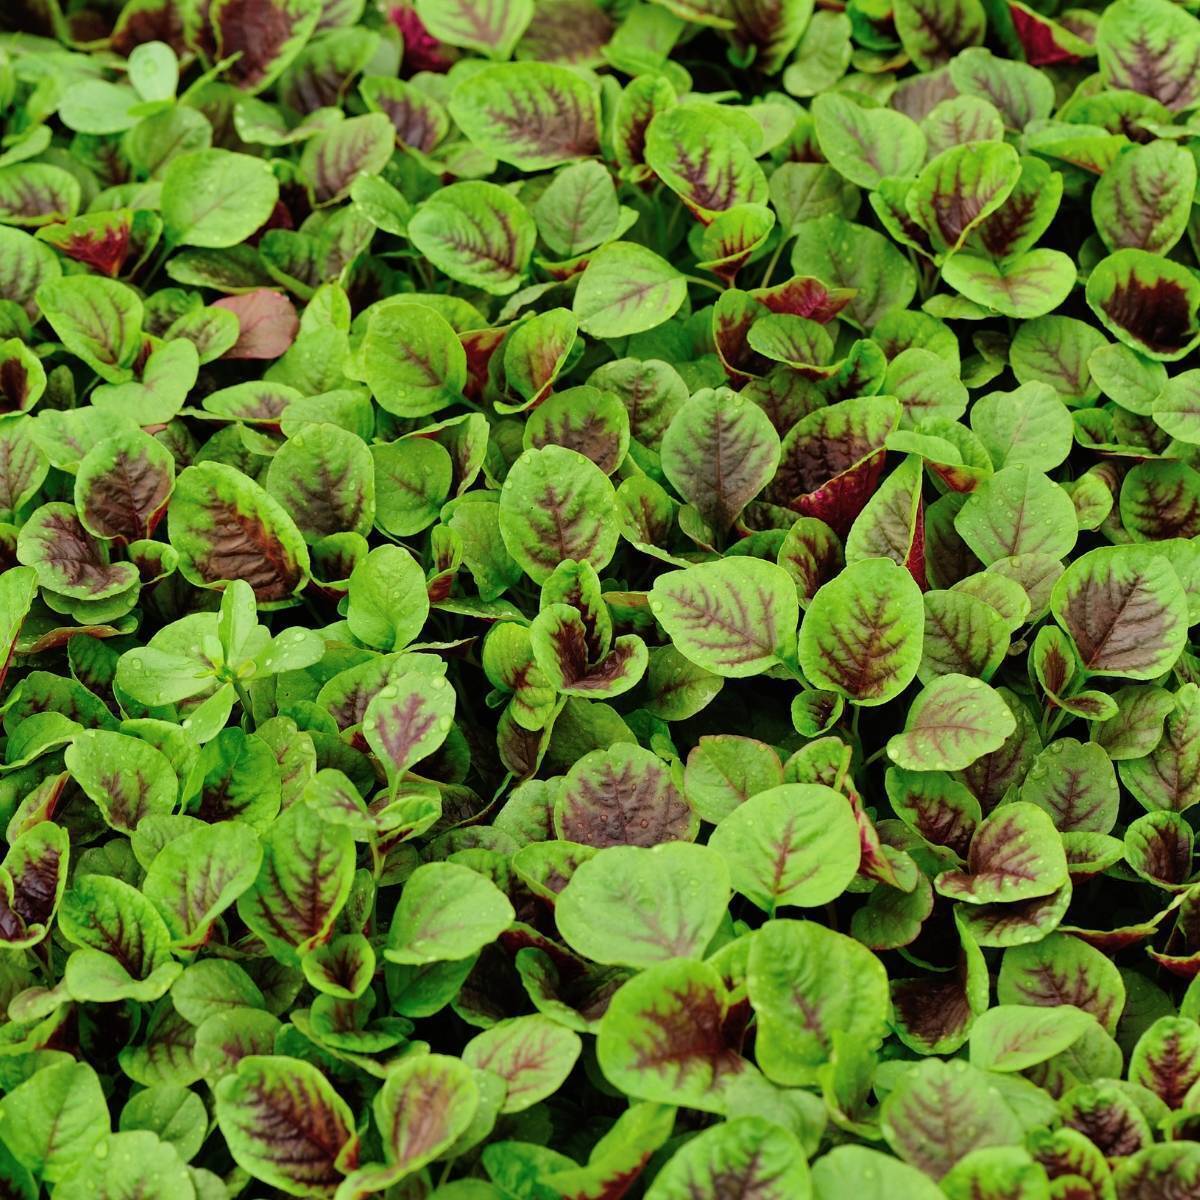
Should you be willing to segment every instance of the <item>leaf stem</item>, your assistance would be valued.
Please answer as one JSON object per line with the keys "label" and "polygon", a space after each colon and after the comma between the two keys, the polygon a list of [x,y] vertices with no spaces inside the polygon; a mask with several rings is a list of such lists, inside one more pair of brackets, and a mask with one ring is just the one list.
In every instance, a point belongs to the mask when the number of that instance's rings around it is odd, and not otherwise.
{"label": "leaf stem", "polygon": [[785,236],[781,236],[780,240],[767,264],[766,268],[761,279],[759,286],[763,288],[768,287],[771,279],[776,268],[785,246],[790,239]]}
{"label": "leaf stem", "polygon": [[689,282],[702,286],[721,294],[726,290],[722,285],[712,281],[706,280],[700,277],[691,275],[685,275],[685,279]]}
{"label": "leaf stem", "polygon": [[249,695],[241,681],[235,679],[232,682],[243,711],[244,721],[249,723],[251,729],[256,728],[256,724]]}

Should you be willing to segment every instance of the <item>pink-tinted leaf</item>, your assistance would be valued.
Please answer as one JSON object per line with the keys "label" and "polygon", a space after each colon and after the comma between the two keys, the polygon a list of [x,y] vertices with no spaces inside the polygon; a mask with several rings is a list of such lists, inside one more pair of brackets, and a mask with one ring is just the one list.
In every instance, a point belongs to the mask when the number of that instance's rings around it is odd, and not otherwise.
{"label": "pink-tinted leaf", "polygon": [[222,357],[233,359],[276,359],[289,349],[299,329],[299,319],[290,300],[280,293],[264,289],[259,289],[248,293],[222,298],[214,302],[214,306],[229,310],[237,316],[239,324],[239,339]]}

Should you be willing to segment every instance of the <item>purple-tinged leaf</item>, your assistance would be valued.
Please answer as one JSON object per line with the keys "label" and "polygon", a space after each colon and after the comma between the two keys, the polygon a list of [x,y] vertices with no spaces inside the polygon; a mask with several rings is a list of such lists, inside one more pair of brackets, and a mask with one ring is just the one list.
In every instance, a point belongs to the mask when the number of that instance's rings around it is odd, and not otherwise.
{"label": "purple-tinged leaf", "polygon": [[481,69],[459,83],[450,95],[449,108],[456,123],[477,148],[525,171],[540,170],[577,159],[591,157],[598,149],[599,106],[597,93],[583,76],[561,66],[543,63],[505,63]]}
{"label": "purple-tinged leaf", "polygon": [[70,854],[70,836],[65,827],[43,820],[12,840],[0,865],[0,940],[6,949],[18,950],[40,943],[49,933],[66,884]]}
{"label": "purple-tinged leaf", "polygon": [[1017,1145],[1022,1134],[1017,1119],[985,1072],[959,1060],[945,1062],[929,1058],[909,1068],[886,1097],[882,1109],[882,1130],[889,1145],[899,1157],[938,1181],[970,1152],[988,1146]]}
{"label": "purple-tinged leaf", "polygon": [[139,583],[136,568],[125,562],[111,563],[107,545],[95,539],[86,531],[73,505],[55,502],[40,507],[22,527],[17,542],[17,557],[20,562],[36,569],[41,586],[61,595],[83,600],[101,600],[126,592]]}
{"label": "purple-tinged leaf", "polygon": [[83,459],[75,476],[75,503],[81,524],[94,536],[129,543],[150,537],[164,512],[175,483],[175,462],[160,442],[139,430],[116,434],[97,443]]}
{"label": "purple-tinged leaf", "polygon": [[274,1055],[243,1057],[235,1072],[222,1079],[216,1089],[217,1121],[236,1162],[254,1178],[293,1194],[331,1195],[347,1171],[357,1164],[359,1145],[350,1108],[315,1065],[298,1059]]}
{"label": "purple-tinged leaf", "polygon": [[704,1111],[724,1112],[724,1093],[752,1068],[739,1052],[729,1018],[733,1002],[717,970],[707,963],[680,958],[650,966],[618,989],[601,1021],[597,1041],[597,1058],[606,1078],[629,1095],[666,1104],[681,1104]]}
{"label": "purple-tinged leaf", "polygon": [[661,453],[664,473],[681,496],[696,508],[707,525],[723,535],[747,505],[773,477],[779,462],[779,440],[765,413],[757,405],[749,404],[727,389],[704,389],[677,411],[662,440]]}
{"label": "purple-tinged leaf", "polygon": [[1029,803],[1015,802],[1000,807],[979,825],[972,838],[965,870],[945,871],[936,878],[935,885],[940,894],[972,904],[1007,903],[1050,895],[1064,883],[1067,877],[1067,865],[1060,839],[1047,814]]}
{"label": "purple-tinged leaf", "polygon": [[1140,249],[1119,249],[1095,266],[1087,281],[1086,298],[1094,313],[1111,333],[1131,348],[1154,359],[1172,361],[1182,358],[1200,343],[1200,329],[1195,312],[1200,305],[1200,283],[1187,269],[1172,261]]}
{"label": "purple-tinged leaf", "polygon": [[230,69],[230,80],[245,91],[260,91],[276,79],[295,57],[316,27],[323,7],[319,0],[211,0],[208,10],[219,58],[235,57]]}
{"label": "purple-tinged leaf", "polygon": [[696,820],[664,763],[649,751],[635,746],[615,745],[607,749],[593,751],[575,762],[563,781],[554,802],[554,827],[558,836],[577,843],[599,847],[618,845],[651,846],[664,842],[690,840],[695,834]]}
{"label": "purple-tinged leaf", "polygon": [[237,469],[217,462],[206,462],[187,468],[180,476],[168,510],[169,536],[180,557],[180,570],[188,580],[202,587],[220,587],[229,580],[242,579],[251,585],[260,604],[286,604],[307,582],[309,564],[307,548],[291,517],[265,490]]}

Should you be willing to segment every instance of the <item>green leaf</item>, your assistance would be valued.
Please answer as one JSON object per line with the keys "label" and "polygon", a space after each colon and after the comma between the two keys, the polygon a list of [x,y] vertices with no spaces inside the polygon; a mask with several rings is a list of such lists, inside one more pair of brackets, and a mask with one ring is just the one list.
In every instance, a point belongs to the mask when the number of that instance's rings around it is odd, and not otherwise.
{"label": "green leaf", "polygon": [[403,547],[384,545],[371,550],[354,569],[349,578],[347,623],[352,633],[363,643],[386,651],[402,649],[415,639],[424,625],[429,612],[429,601],[424,575],[418,563]]}
{"label": "green leaf", "polygon": [[443,42],[475,51],[497,60],[508,59],[534,15],[533,0],[445,0],[418,0],[416,10],[424,26],[433,37]]}
{"label": "green leaf", "polygon": [[46,1066],[9,1092],[0,1103],[0,1137],[17,1161],[50,1183],[58,1182],[89,1161],[109,1134],[110,1124],[105,1098],[96,1071],[86,1063],[70,1061]]}
{"label": "green leaf", "polygon": [[955,529],[975,555],[987,565],[1014,555],[1036,554],[1062,558],[1069,554],[1077,539],[1078,527],[1071,498],[1062,487],[1047,478],[1044,473],[1026,465],[1011,465],[990,476],[971,493],[954,519]]}
{"label": "green leaf", "polygon": [[889,1008],[887,974],[879,960],[857,941],[810,921],[777,920],[768,922],[752,936],[746,971],[746,988],[758,1022],[756,1057],[766,1077],[786,1087],[816,1083],[819,1068],[833,1058],[835,1034],[871,1050],[883,1040]]}
{"label": "green leaf", "polygon": [[464,959],[496,939],[514,919],[513,907],[495,885],[479,873],[454,863],[434,862],[419,866],[406,881],[390,927],[384,955],[389,961],[404,964],[421,964]]}
{"label": "green leaf", "polygon": [[575,293],[573,310],[584,332],[598,338],[614,338],[647,331],[670,319],[682,305],[687,295],[687,281],[669,262],[651,250],[631,242],[611,242],[590,256]]}
{"label": "green leaf", "polygon": [[490,1071],[504,1080],[506,1089],[501,1111],[510,1113],[523,1111],[556,1092],[570,1073],[583,1047],[579,1035],[544,1016],[535,1014],[502,1021],[471,1039],[464,1048],[462,1061],[472,1069]]}
{"label": "green leaf", "polygon": [[709,846],[721,854],[729,868],[733,888],[769,914],[782,905],[813,908],[832,902],[846,890],[859,868],[861,850],[858,823],[846,796],[820,784],[785,784],[754,795],[721,820],[709,839]]}
{"label": "green leaf", "polygon": [[724,535],[746,506],[773,477],[779,461],[780,441],[765,412],[725,389],[705,389],[697,393],[677,411],[663,437],[661,449],[662,469],[677,492],[696,509],[707,526]]}
{"label": "green leaf", "polygon": [[1022,1132],[1016,1117],[987,1073],[960,1060],[945,1062],[928,1058],[909,1068],[899,1079],[882,1104],[881,1127],[889,1146],[900,1158],[938,1180],[971,1151],[990,1146],[1018,1145]]}
{"label": "green leaf", "polygon": [[728,873],[723,858],[711,849],[689,843],[671,842],[653,847],[609,846],[580,865],[558,897],[554,915],[561,935],[571,947],[592,960],[608,964],[647,966],[674,958],[701,957],[723,918],[729,895]]}
{"label": "green leaf", "polygon": [[500,296],[516,290],[526,270],[536,239],[536,227],[528,211],[506,191],[495,184],[471,181],[444,187],[420,205],[408,223],[408,235],[419,252],[452,279]]}
{"label": "green leaf", "polygon": [[922,653],[923,610],[920,590],[909,571],[886,558],[869,558],[847,567],[817,591],[805,612],[799,640],[799,660],[806,677],[816,686],[830,690],[860,705],[880,705],[898,696],[916,676]]}
{"label": "green leaf", "polygon": [[794,583],[780,567],[770,563],[739,557],[668,572],[658,577],[651,590],[650,608],[680,653],[701,668],[725,677],[736,678],[757,674],[794,658],[799,607]]}
{"label": "green leaf", "polygon": [[255,880],[262,857],[262,850],[254,830],[241,823],[226,821],[191,828],[166,844],[154,857],[147,871],[142,890],[162,916],[176,943],[186,949],[203,944],[215,919],[235,901]]}
{"label": "green leaf", "polygon": [[467,382],[466,354],[453,328],[443,316],[424,304],[404,302],[399,304],[383,304],[372,310],[362,344],[363,377],[381,407],[401,417],[421,417],[437,412],[458,400]]}
{"label": "green leaf", "polygon": [[705,1130],[678,1149],[659,1172],[647,1193],[647,1200],[717,1200],[727,1194],[727,1181],[732,1180],[744,1196],[768,1200],[809,1200],[812,1190],[804,1149],[793,1133],[759,1116],[739,1116]]}
{"label": "green leaf", "polygon": [[279,187],[271,168],[264,160],[226,150],[208,149],[180,155],[170,161],[163,177],[162,211],[167,237],[172,244],[212,248],[233,247],[244,241],[268,220],[278,199]]}
{"label": "green leaf", "polygon": [[1088,1013],[1068,1005],[1049,1008],[1002,1004],[987,1011],[976,1019],[970,1037],[970,1062],[986,1070],[1005,1072],[1021,1071],[1045,1061],[1066,1050],[1094,1026],[1094,1019]]}
{"label": "green leaf", "polygon": [[887,742],[887,754],[897,766],[910,770],[962,770],[979,758],[998,749],[1015,729],[1015,721],[999,694],[981,680],[950,672],[936,678],[923,688],[909,708],[904,730]]}
{"label": "green leaf", "polygon": [[598,149],[599,106],[597,93],[583,76],[561,66],[543,63],[506,63],[477,70],[452,90],[448,107],[455,122],[478,149],[525,171],[540,170],[595,154]]}
{"label": "green leaf", "polygon": [[108,824],[124,833],[133,834],[141,820],[148,816],[169,814],[174,810],[178,793],[178,781],[167,756],[145,741],[116,732],[94,729],[79,733],[65,752],[65,765],[81,788],[96,804]]}
{"label": "green leaf", "polygon": [[313,808],[296,803],[277,818],[262,841],[262,862],[255,883],[237,899],[239,916],[283,962],[294,962],[325,941],[349,896],[354,877],[355,859],[353,838],[348,828],[325,822]]}
{"label": "green leaf", "polygon": [[744,141],[741,130],[726,119],[723,110],[715,105],[701,103],[692,105],[671,107],[654,115],[645,131],[644,161],[690,209],[707,222],[716,214],[742,204],[765,204],[768,197],[767,179],[755,159],[754,149]]}
{"label": "green leaf", "polygon": [[125,284],[95,276],[70,276],[45,282],[37,290],[37,303],[67,350],[82,360],[109,383],[121,383],[131,378],[133,365],[142,345],[143,302],[138,294]]}
{"label": "green leaf", "polygon": [[919,126],[905,114],[886,108],[873,108],[860,105],[849,97],[830,92],[815,97],[812,107],[816,135],[826,159],[846,178],[861,187],[876,188],[884,177],[915,175],[924,161],[926,150],[925,139]]}
{"label": "green leaf", "polygon": [[1124,150],[1097,182],[1092,197],[1092,214],[1098,232],[1110,250],[1132,247],[1158,254],[1166,254],[1181,238],[1186,228],[1196,184],[1196,162],[1184,147],[1168,141],[1155,141],[1145,145],[1133,145]]}
{"label": "green leaf", "polygon": [[560,563],[568,559],[588,562],[598,570],[605,568],[616,549],[617,536],[615,492],[607,477],[594,463],[574,450],[552,444],[538,449],[525,451],[511,468],[505,481],[500,502],[500,532],[507,550],[536,583],[543,583]]}

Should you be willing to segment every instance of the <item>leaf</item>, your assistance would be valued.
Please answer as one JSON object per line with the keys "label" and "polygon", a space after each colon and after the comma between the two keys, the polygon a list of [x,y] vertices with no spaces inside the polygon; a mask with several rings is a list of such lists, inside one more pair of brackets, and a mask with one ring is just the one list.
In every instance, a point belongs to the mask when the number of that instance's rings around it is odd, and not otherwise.
{"label": "leaf", "polygon": [[162,916],[176,943],[186,949],[203,944],[216,917],[231,905],[255,880],[263,851],[253,830],[237,822],[223,821],[189,829],[165,845],[150,862],[142,890]]}
{"label": "leaf", "polygon": [[608,1081],[629,1095],[666,1104],[684,1105],[704,1111],[723,1112],[725,1092],[751,1067],[726,1040],[725,1025],[731,1001],[718,970],[706,963],[681,958],[653,965],[633,977],[615,993],[600,1023],[596,1047],[599,1064]]}
{"label": "leaf", "polygon": [[501,1111],[510,1113],[523,1111],[556,1092],[570,1073],[581,1051],[582,1043],[579,1035],[541,1015],[528,1015],[503,1021],[471,1039],[463,1049],[463,1062],[474,1069],[491,1071],[505,1081],[506,1088]]}
{"label": "leaf", "polygon": [[86,1163],[109,1134],[109,1118],[100,1080],[93,1068],[86,1063],[69,1061],[48,1065],[8,1092],[0,1104],[0,1138],[17,1161],[51,1183],[58,1182]]}
{"label": "leaf", "polygon": [[922,652],[923,611],[920,591],[909,572],[888,559],[872,558],[851,565],[818,590],[806,610],[799,640],[799,660],[806,677],[816,686],[833,691],[860,705],[879,705],[898,696],[916,675]]}
{"label": "leaf", "polygon": [[998,472],[1009,466],[1024,466],[1034,471],[1048,472],[1061,464],[1070,452],[1074,431],[1070,413],[1048,384],[1032,381],[1009,393],[995,392],[979,398],[971,408],[971,427],[981,440]]}
{"label": "leaf", "polygon": [[171,455],[158,441],[138,429],[105,438],[90,449],[76,471],[75,504],[81,523],[94,536],[131,542],[150,537],[172,493],[175,479],[175,464]]}
{"label": "leaf", "polygon": [[553,822],[556,833],[570,842],[601,848],[612,845],[653,846],[663,842],[691,840],[696,830],[693,815],[666,766],[654,753],[637,746],[619,744],[587,753],[572,765],[564,778],[553,805]]}
{"label": "leaf", "polygon": [[1187,626],[1186,603],[1178,577],[1164,558],[1132,545],[1097,548],[1073,562],[1056,584],[1050,602],[1055,619],[1071,637],[1086,672],[1147,680],[1162,674],[1173,665],[1184,645]]}
{"label": "leaf", "polygon": [[418,207],[408,223],[408,234],[417,250],[449,277],[494,294],[506,294],[516,289],[528,266],[536,238],[536,226],[526,209],[508,193],[492,183],[469,181],[442,188]]}
{"label": "leaf", "polygon": [[272,459],[265,478],[266,491],[289,512],[305,540],[311,544],[336,533],[353,532],[366,535],[373,525],[375,493],[374,466],[370,451],[359,437],[332,424],[315,422],[303,428],[283,444]]}
{"label": "leaf", "polygon": [[559,170],[533,207],[541,237],[553,252],[563,258],[572,258],[608,241],[617,231],[620,220],[620,211],[615,186],[607,170],[598,162],[587,161],[569,165]]}
{"label": "leaf", "polygon": [[883,1102],[881,1117],[882,1130],[890,1147],[901,1159],[925,1172],[930,1178],[939,1179],[972,1151],[986,1147],[1018,1144],[1021,1134],[1020,1126],[987,1073],[962,1061],[943,1062],[929,1058],[909,1068]]}
{"label": "leaf", "polygon": [[764,1200],[807,1200],[813,1195],[803,1147],[789,1131],[758,1116],[737,1116],[704,1131],[679,1148],[662,1168],[647,1192],[648,1200],[715,1200],[728,1192],[729,1185],[738,1189],[744,1197],[754,1196]]}
{"label": "leaf", "polygon": [[142,301],[132,289],[118,281],[92,276],[75,276],[48,280],[37,289],[37,303],[65,347],[110,383],[120,383],[130,378],[132,366],[141,348]]}
{"label": "leaf", "polygon": [[583,331],[595,337],[614,338],[647,331],[670,319],[683,303],[687,294],[687,281],[675,268],[653,251],[634,243],[617,241],[609,243],[590,256],[575,293],[573,311]]}
{"label": "leaf", "polygon": [[452,727],[456,701],[455,693],[444,677],[413,671],[394,676],[368,703],[363,717],[362,728],[367,741],[394,782],[398,782],[411,768],[434,753],[445,740]]}
{"label": "leaf", "polygon": [[1059,307],[1072,291],[1076,281],[1074,264],[1064,253],[1050,249],[1041,248],[1028,250],[996,263],[964,249],[949,256],[942,266],[943,279],[970,301],[1009,317],[1029,319],[1046,315]]}
{"label": "leaf", "polygon": [[477,148],[525,171],[536,171],[593,155],[598,150],[598,97],[586,79],[567,68],[545,63],[503,63],[476,72],[453,88],[448,106],[455,122]]}
{"label": "leaf", "polygon": [[102,730],[85,730],[78,734],[66,750],[65,765],[81,788],[96,803],[109,826],[131,835],[146,816],[168,815],[174,810],[178,792],[178,781],[167,757],[152,745],[124,734]]}
{"label": "leaf", "polygon": [[872,108],[861,106],[848,97],[831,92],[815,97],[812,107],[816,135],[826,159],[846,178],[861,187],[876,188],[884,177],[914,175],[925,159],[925,140],[919,126],[903,113],[884,108]]}
{"label": "leaf", "polygon": [[891,738],[887,744],[888,755],[897,766],[910,770],[962,770],[984,755],[999,749],[1015,727],[1015,721],[997,692],[980,680],[950,672],[936,678],[922,689],[909,709],[904,731]]}
{"label": "leaf", "polygon": [[835,1200],[839,1197],[853,1195],[862,1200],[881,1200],[894,1195],[903,1195],[909,1200],[940,1200],[944,1194],[928,1177],[917,1170],[878,1151],[855,1145],[842,1145],[835,1148],[814,1163],[812,1176],[817,1200]]}
{"label": "leaf", "polygon": [[793,659],[799,612],[795,586],[783,570],[773,564],[746,558],[694,565],[658,576],[651,591],[650,608],[676,647],[691,662],[724,677],[737,678],[761,673],[776,663]]}
{"label": "leaf", "polygon": [[1140,249],[1123,247],[1099,262],[1089,276],[1085,296],[1091,309],[1110,332],[1129,347],[1153,359],[1172,362],[1183,357],[1200,343],[1200,332],[1195,315],[1200,302],[1200,284],[1191,273],[1169,260]]}
{"label": "leaf", "polygon": [[[218,149],[208,149],[180,155],[171,160],[163,176],[162,195],[162,213],[167,237],[172,244],[210,248],[227,248],[241,243],[268,220],[278,199],[278,184],[268,164],[251,156]],[[224,0],[227,8],[234,0]]]}
{"label": "leaf", "polygon": [[237,469],[217,462],[206,462],[191,466],[180,475],[168,509],[168,528],[172,546],[179,552],[181,573],[199,587],[217,587],[233,579],[243,579],[253,588],[259,603],[276,604],[286,602],[307,583],[309,568],[309,555],[301,535],[289,514],[265,490]]}
{"label": "leaf", "polygon": [[1195,20],[1162,0],[1118,0],[1106,9],[1097,31],[1096,43],[1102,76],[1109,85],[1152,96],[1173,110],[1191,107],[1196,98],[1194,70],[1200,54],[1200,29]]}
{"label": "leaf", "polygon": [[240,1060],[234,1073],[224,1077],[215,1087],[217,1121],[236,1162],[254,1178],[293,1194],[326,1194],[340,1182],[346,1168],[357,1161],[358,1141],[350,1108],[315,1065],[292,1057],[250,1055]]}
{"label": "leaf", "polygon": [[418,0],[416,10],[428,33],[440,41],[476,51],[501,62],[509,57],[534,15],[533,0],[518,0],[514,3],[507,3],[502,0],[449,0],[448,4],[437,0]]}
{"label": "leaf", "polygon": [[720,533],[727,531],[745,507],[771,479],[779,462],[779,439],[764,411],[722,388],[698,392],[677,411],[663,437],[661,452],[664,473],[681,496],[696,508],[707,525]]}
{"label": "leaf", "polygon": [[815,908],[833,901],[845,891],[859,869],[860,851],[858,823],[845,796],[820,784],[786,784],[755,794],[721,820],[710,838],[709,846],[720,853],[728,865],[733,888],[770,914],[780,905]]}
{"label": "leaf", "polygon": [[747,964],[746,988],[758,1022],[756,1056],[766,1077],[787,1087],[816,1082],[818,1069],[833,1056],[835,1034],[872,1049],[885,1036],[888,1005],[887,973],[873,954],[855,940],[809,921],[775,920],[767,923],[753,935]]}
{"label": "leaf", "polygon": [[1028,802],[1019,801],[1000,807],[980,824],[972,838],[965,871],[945,871],[935,879],[935,886],[941,894],[976,904],[1017,901],[1050,895],[1067,880],[1067,866],[1060,839],[1046,813]]}
{"label": "leaf", "polygon": [[503,894],[484,876],[463,866],[444,862],[431,862],[418,867],[406,881],[389,930],[384,957],[395,963],[420,964],[464,959],[494,940],[507,928],[514,918],[513,908]]}
{"label": "leaf", "polygon": [[238,900],[238,915],[283,962],[296,960],[326,941],[341,910],[349,896],[353,881],[355,860],[353,838],[348,828],[327,823],[311,808],[297,803],[282,813],[262,840],[263,858],[256,881]]}
{"label": "leaf", "polygon": [[1015,1004],[1001,1004],[980,1015],[976,1020],[970,1036],[970,1062],[985,1070],[1004,1072],[1021,1071],[1042,1063],[1066,1050],[1094,1026],[1094,1019],[1083,1011],[1066,1004],[1051,1009]]}
{"label": "leaf", "polygon": [[467,385],[467,359],[462,345],[448,321],[434,310],[418,302],[382,305],[371,312],[362,346],[365,380],[382,408],[398,416],[418,417],[437,412],[457,400]]}
{"label": "leaf", "polygon": [[500,504],[500,533],[509,552],[537,584],[545,581],[559,564],[568,559],[588,562],[598,570],[606,566],[616,550],[617,534],[614,489],[602,471],[577,451],[550,444],[540,449],[525,451],[510,470],[504,484]]}
{"label": "leaf", "polygon": [[401,547],[386,545],[377,547],[356,565],[349,578],[347,622],[352,633],[365,644],[387,650],[401,649],[413,640],[421,630],[429,613],[429,600],[422,570],[410,554]]}
{"label": "leaf", "polygon": [[655,847],[609,846],[579,865],[558,897],[554,914],[561,935],[573,949],[596,962],[643,967],[675,958],[700,957],[719,926],[729,895],[728,875],[722,858],[709,848],[687,843],[666,843]]}
{"label": "leaf", "polygon": [[388,116],[382,113],[369,113],[340,121],[322,130],[306,142],[298,170],[308,186],[317,205],[328,205],[348,197],[356,180],[361,177],[378,175],[391,160],[394,148],[394,129]]}
{"label": "leaf", "polygon": [[766,177],[737,128],[723,120],[721,110],[715,106],[702,104],[693,106],[674,106],[657,113],[645,128],[644,161],[672,191],[706,224],[718,213],[743,204],[765,204],[768,196]]}
{"label": "leaf", "polygon": [[1131,146],[1121,154],[1099,180],[1093,193],[1092,210],[1097,229],[1110,251],[1130,247],[1165,255],[1183,235],[1195,186],[1196,163],[1182,147],[1166,141],[1156,141],[1144,146]]}
{"label": "leaf", "polygon": [[68,504],[56,502],[40,506],[21,528],[17,538],[16,557],[23,565],[36,568],[39,585],[60,595],[85,600],[100,600],[128,592],[138,584],[137,570],[128,562],[111,563],[109,546],[94,539],[83,526],[74,508]]}
{"label": "leaf", "polygon": [[936,3],[931,0],[900,0],[895,9],[894,22],[904,50],[922,71],[931,71],[949,61],[959,50],[982,43],[986,27],[985,8],[978,0],[952,0],[947,4]]}
{"label": "leaf", "polygon": [[228,359],[247,360],[273,360],[283,355],[293,343],[299,329],[299,319],[290,300],[281,293],[267,289],[257,289],[242,295],[222,298],[214,302],[214,307],[231,310],[239,320],[239,334],[236,343],[222,356]]}
{"label": "leaf", "polygon": [[310,0],[214,0],[209,15],[216,41],[218,58],[234,58],[230,73],[234,83],[243,90],[260,91],[276,79],[296,56],[315,29],[321,15],[321,5]]}
{"label": "leaf", "polygon": [[163,920],[140,891],[117,879],[99,875],[84,875],[65,896],[59,918],[59,928],[69,940],[84,949],[73,951],[67,962],[64,978],[71,997],[79,1001],[111,1002],[123,999],[152,1001],[164,994],[183,968],[171,957],[171,936]]}
{"label": "leaf", "polygon": [[1040,471],[1024,465],[1013,465],[996,472],[971,493],[954,519],[955,529],[978,558],[988,565],[1014,555],[1036,554],[1062,558],[1069,554],[1077,539],[1078,529],[1071,500],[1065,491]]}

